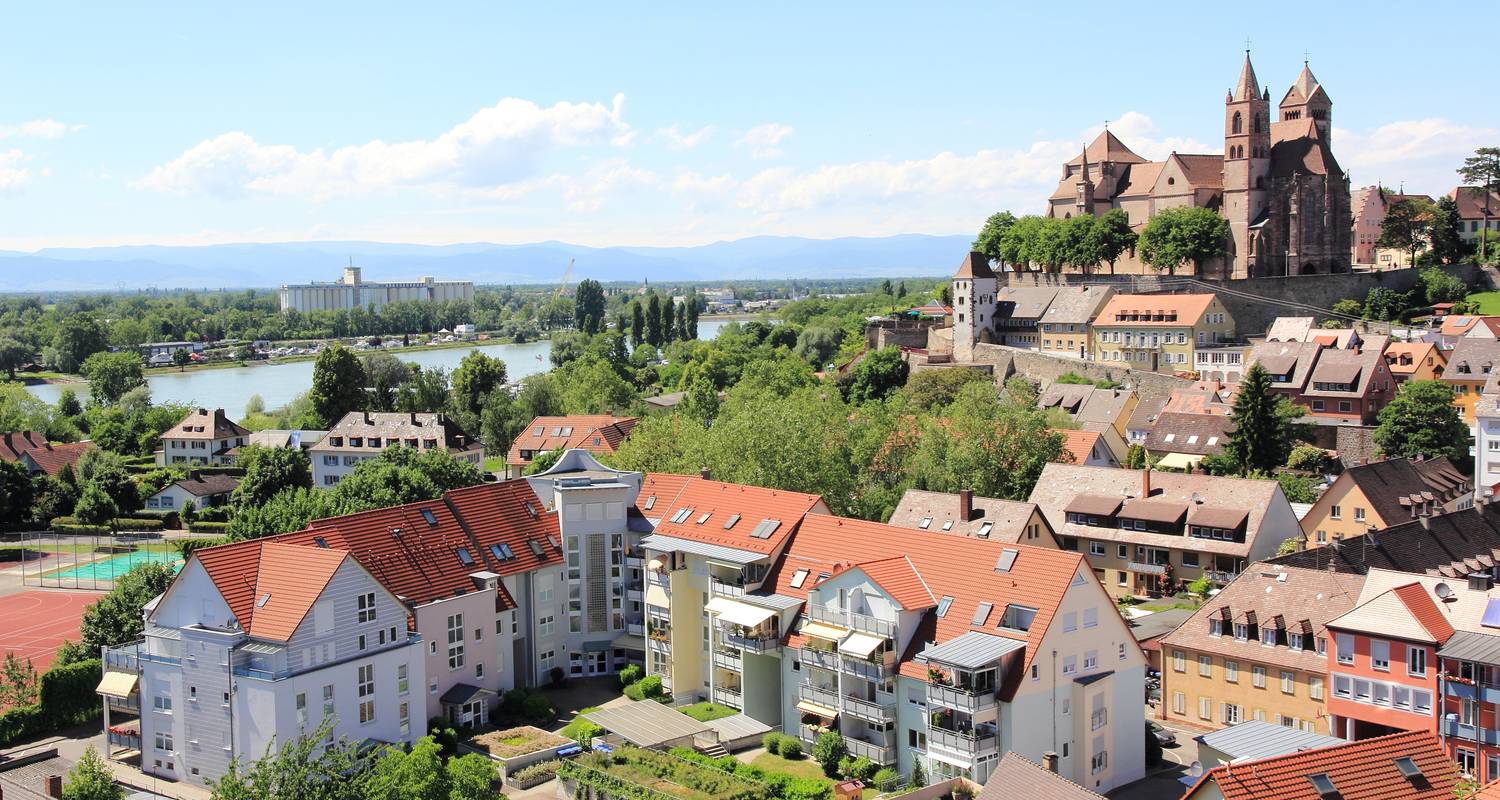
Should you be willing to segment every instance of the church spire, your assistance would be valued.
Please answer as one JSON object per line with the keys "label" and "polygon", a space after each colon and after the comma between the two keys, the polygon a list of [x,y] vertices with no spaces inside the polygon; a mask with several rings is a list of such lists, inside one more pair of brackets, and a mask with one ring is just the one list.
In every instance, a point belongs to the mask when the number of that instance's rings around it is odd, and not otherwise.
{"label": "church spire", "polygon": [[1315,90],[1319,85],[1318,81],[1311,73],[1307,61],[1304,61],[1304,67],[1293,84],[1293,88],[1304,98],[1310,98]]}
{"label": "church spire", "polygon": [[1245,58],[1241,73],[1233,94],[1233,100],[1237,101],[1254,100],[1259,93],[1259,85],[1251,61],[1248,48],[1245,52]]}

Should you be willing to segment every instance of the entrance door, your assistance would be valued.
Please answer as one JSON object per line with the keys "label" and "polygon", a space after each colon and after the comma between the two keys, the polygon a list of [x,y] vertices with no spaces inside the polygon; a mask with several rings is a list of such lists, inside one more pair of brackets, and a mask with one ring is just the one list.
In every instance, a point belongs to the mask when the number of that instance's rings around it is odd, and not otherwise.
{"label": "entrance door", "polygon": [[604,651],[586,653],[586,670],[588,675],[603,675],[611,673],[608,662],[608,652]]}

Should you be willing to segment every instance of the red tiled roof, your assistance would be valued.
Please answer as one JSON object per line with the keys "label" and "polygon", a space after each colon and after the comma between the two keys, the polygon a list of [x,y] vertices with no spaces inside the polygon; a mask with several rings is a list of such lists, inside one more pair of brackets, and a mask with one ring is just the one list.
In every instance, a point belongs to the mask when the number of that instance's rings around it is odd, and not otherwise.
{"label": "red tiled roof", "polygon": [[937,600],[908,557],[903,555],[857,564],[857,568],[865,574],[902,608],[908,610],[926,609],[937,605]]}
{"label": "red tiled roof", "polygon": [[1059,460],[1065,463],[1085,464],[1089,461],[1094,447],[1100,438],[1100,433],[1096,431],[1063,429],[1065,430],[1052,430],[1053,433],[1061,433],[1064,437],[1063,454]]}
{"label": "red tiled roof", "polygon": [[[1118,294],[1112,297],[1095,319],[1094,326],[1161,326],[1182,327],[1196,324],[1217,296],[1210,293],[1194,294],[1164,294],[1156,295],[1134,294]],[[1176,312],[1177,319],[1173,322],[1141,320],[1131,321],[1117,320],[1116,315],[1122,313],[1149,314],[1153,315]]]}
{"label": "red tiled roof", "polygon": [[515,439],[507,457],[507,464],[519,466],[529,463],[530,459],[521,457],[522,450],[537,453],[558,449],[582,449],[596,453],[613,453],[635,427],[637,418],[595,415],[538,416]]}
{"label": "red tiled roof", "polygon": [[173,427],[162,434],[163,438],[178,439],[209,440],[251,435],[249,430],[228,419],[222,408],[211,410],[198,408],[191,411]]}
{"label": "red tiled roof", "polygon": [[299,547],[270,540],[252,540],[200,550],[193,553],[219,590],[242,629],[255,638],[279,642],[288,641],[349,553],[343,550]]}
{"label": "red tiled roof", "polygon": [[1417,622],[1432,635],[1433,639],[1439,643],[1444,642],[1454,634],[1454,628],[1445,615],[1436,605],[1420,583],[1413,582],[1392,590],[1410,610]]}
{"label": "red tiled roof", "polygon": [[[1325,774],[1342,800],[1451,800],[1458,778],[1457,768],[1433,733],[1413,731],[1253,761],[1221,765],[1205,773],[1183,798],[1209,796],[1205,785],[1214,783],[1225,800],[1320,800],[1324,798],[1310,780],[1311,775]],[[1394,762],[1399,758],[1410,758],[1422,774],[1416,781],[1405,777]]]}
{"label": "red tiled roof", "polygon": [[53,444],[47,441],[44,434],[31,431],[0,434],[0,461],[15,462],[28,455],[39,470],[54,477],[64,466],[75,464],[82,455],[94,446],[89,442]]}
{"label": "red tiled roof", "polygon": [[964,259],[954,277],[971,279],[976,278],[995,278],[996,276],[989,264],[989,259],[983,254],[971,251]]}
{"label": "red tiled roof", "polygon": [[[561,533],[556,513],[546,511],[526,480],[519,479],[452,490],[445,494],[446,503],[458,516],[485,556],[491,559],[491,570],[506,576],[561,564],[564,555],[553,543]],[[516,558],[494,563],[492,548],[501,544],[508,546]],[[538,541],[543,553],[539,556],[531,549],[530,541]]]}
{"label": "red tiled roof", "polygon": [[[642,489],[636,501],[643,515],[659,521],[654,533],[764,554],[776,553],[804,517],[823,504],[818,495],[708,480],[693,476],[653,476]],[[666,496],[652,483],[666,477],[680,477],[683,481],[675,495]],[[766,539],[750,535],[762,520],[779,520],[780,524]],[[651,509],[645,509],[644,504],[651,495],[657,497]],[[740,515],[731,528],[724,528],[733,515]],[[662,482],[661,487],[670,486],[670,482]]]}

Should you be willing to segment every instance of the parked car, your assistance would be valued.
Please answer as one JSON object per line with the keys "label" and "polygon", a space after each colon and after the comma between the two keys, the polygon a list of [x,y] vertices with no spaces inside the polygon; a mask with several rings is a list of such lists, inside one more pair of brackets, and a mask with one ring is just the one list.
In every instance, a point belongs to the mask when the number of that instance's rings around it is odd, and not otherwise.
{"label": "parked car", "polygon": [[1177,741],[1174,733],[1166,729],[1157,722],[1149,722],[1148,726],[1154,736],[1159,744],[1164,747],[1171,747],[1177,745]]}

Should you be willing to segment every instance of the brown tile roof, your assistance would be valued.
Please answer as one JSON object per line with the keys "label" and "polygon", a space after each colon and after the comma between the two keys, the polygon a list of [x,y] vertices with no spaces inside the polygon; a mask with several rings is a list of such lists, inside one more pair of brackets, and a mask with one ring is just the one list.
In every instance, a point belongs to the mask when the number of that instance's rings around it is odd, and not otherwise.
{"label": "brown tile roof", "polygon": [[1103,796],[1095,793],[1011,751],[1006,753],[994,766],[986,783],[977,796],[978,800],[1014,800],[1019,797],[1028,800],[1103,800]]}
{"label": "brown tile roof", "polygon": [[1232,419],[1222,414],[1206,414],[1163,412],[1158,417],[1144,445],[1148,451],[1180,453],[1191,455],[1206,455],[1222,453],[1233,425]]}
{"label": "brown tile roof", "polygon": [[1439,329],[1439,334],[1443,336],[1455,337],[1464,335],[1481,321],[1482,317],[1474,315],[1449,315],[1444,317]]}
{"label": "brown tile roof", "polygon": [[[1318,130],[1313,119],[1307,118],[1294,128],[1286,128],[1282,130],[1284,137],[1272,145],[1271,160],[1273,174],[1277,177],[1289,177],[1299,174],[1307,174],[1339,177],[1343,174],[1326,141]],[[1288,126],[1294,123],[1275,123],[1273,127],[1273,139],[1279,126]]]}
{"label": "brown tile roof", "polygon": [[1054,382],[1037,400],[1038,407],[1044,409],[1056,407],[1072,416],[1081,412],[1086,402],[1096,392],[1096,387],[1086,384],[1071,384]]}
{"label": "brown tile roof", "polygon": [[954,277],[970,279],[977,278],[992,278],[997,277],[990,266],[987,256],[972,250],[964,259]]}
{"label": "brown tile roof", "polygon": [[[342,452],[352,447],[348,440],[352,437],[367,439],[378,438],[401,441],[435,439],[441,446],[450,451],[464,452],[483,448],[479,440],[463,431],[455,421],[443,413],[419,412],[366,412],[354,411],[347,414],[316,444],[308,450],[315,452]],[[334,445],[334,439],[340,440],[340,444]]]}
{"label": "brown tile roof", "polygon": [[997,306],[995,316],[999,318],[1018,319],[1034,319],[1040,321],[1061,290],[1053,287],[1010,287],[1006,286],[999,289],[996,295]]}
{"label": "brown tile roof", "polygon": [[1455,188],[1449,192],[1447,196],[1454,199],[1460,218],[1467,220],[1480,220],[1484,218],[1485,202],[1488,198],[1489,217],[1493,219],[1500,216],[1500,192],[1490,192],[1487,199],[1484,190],[1480,187],[1463,186]]}
{"label": "brown tile roof", "polygon": [[522,451],[540,453],[558,449],[581,449],[596,453],[613,453],[632,431],[638,420],[630,417],[621,417],[606,414],[598,415],[538,416],[517,435],[507,456],[507,463],[514,466],[529,464],[531,459],[521,457]]}
{"label": "brown tile roof", "polygon": [[[644,517],[658,519],[654,533],[764,554],[775,553],[805,518],[828,512],[819,496],[810,494],[709,480],[695,476],[669,476],[653,475],[647,478],[637,499],[637,505]],[[663,477],[684,477],[674,494],[666,495],[659,491]],[[751,536],[752,532],[765,520],[776,520],[780,524],[765,538]],[[655,496],[651,509],[645,509],[643,504]]]}
{"label": "brown tile roof", "polygon": [[1122,184],[1116,193],[1116,197],[1128,197],[1150,195],[1166,162],[1145,162],[1130,165],[1126,168]]}
{"label": "brown tile roof", "polygon": [[1473,508],[1399,523],[1371,535],[1355,536],[1325,547],[1313,548],[1270,559],[1270,563],[1349,573],[1363,574],[1374,568],[1460,579],[1473,571],[1486,570],[1500,563],[1500,503],[1476,503]]}
{"label": "brown tile roof", "polygon": [[191,411],[175,426],[162,434],[162,438],[196,440],[210,440],[249,436],[249,430],[228,419],[222,407],[211,411],[205,408],[198,408]]}
{"label": "brown tile roof", "polygon": [[1378,634],[1406,640],[1441,645],[1454,634],[1454,627],[1420,582],[1413,581],[1383,592],[1326,623],[1330,629]]}
{"label": "brown tile roof", "polygon": [[[1328,800],[1309,779],[1314,775],[1325,775],[1341,800],[1452,800],[1459,778],[1456,765],[1447,755],[1435,734],[1424,731],[1412,731],[1253,761],[1221,765],[1205,773],[1184,796],[1184,800],[1208,795],[1207,784],[1214,784],[1225,800]],[[1413,780],[1402,774],[1395,760],[1409,757],[1422,774]]]}
{"label": "brown tile roof", "polygon": [[1222,188],[1224,159],[1222,154],[1174,154],[1168,160],[1176,160],[1189,184],[1196,188]]}
{"label": "brown tile roof", "polygon": [[[1379,389],[1376,383],[1390,387],[1388,381],[1383,380],[1389,373],[1385,366],[1383,353],[1388,337],[1377,335],[1372,335],[1365,338],[1359,347],[1352,349],[1326,348],[1319,357],[1312,371],[1309,382],[1304,388],[1304,394],[1311,396],[1350,397],[1362,396],[1372,389]],[[1353,384],[1351,391],[1317,389],[1318,383],[1338,383]]]}
{"label": "brown tile roof", "polygon": [[209,497],[233,492],[239,484],[239,478],[232,475],[210,473],[206,474],[194,474],[185,480],[176,481],[173,485],[177,486],[197,497]]}
{"label": "brown tile roof", "polygon": [[1446,504],[1472,489],[1467,478],[1454,467],[1446,456],[1422,461],[1414,461],[1402,458],[1377,461],[1346,468],[1337,480],[1348,480],[1360,489],[1384,525],[1394,525],[1409,521],[1413,518],[1413,510],[1421,510],[1425,503]]}
{"label": "brown tile roof", "polygon": [[[1210,293],[1194,294],[1115,294],[1101,311],[1095,321],[1095,326],[1126,326],[1135,327],[1146,326],[1181,327],[1196,324],[1203,316],[1209,306],[1215,300],[1215,295]],[[1155,315],[1176,313],[1175,321],[1118,320],[1117,316],[1124,314],[1148,314]]]}
{"label": "brown tile roof", "polygon": [[1429,357],[1434,358],[1434,368],[1441,371],[1446,363],[1446,357],[1434,342],[1403,342],[1391,341],[1386,347],[1384,354],[1390,371],[1395,375],[1411,375],[1424,366]]}
{"label": "brown tile roof", "polygon": [[1267,341],[1255,345],[1246,358],[1246,368],[1258,362],[1273,376],[1288,376],[1286,381],[1272,381],[1273,388],[1293,390],[1299,392],[1306,386],[1315,365],[1323,353],[1324,347],[1314,342],[1292,341]]}
{"label": "brown tile roof", "polygon": [[1126,424],[1127,430],[1149,430],[1154,426],[1156,418],[1161,414],[1168,402],[1168,398],[1158,398],[1143,398],[1139,403]]}
{"label": "brown tile roof", "polygon": [[1240,657],[1291,669],[1321,673],[1327,670],[1326,656],[1319,655],[1309,639],[1306,650],[1291,650],[1284,641],[1273,647],[1266,647],[1254,638],[1238,641],[1231,629],[1218,636],[1210,635],[1210,619],[1218,617],[1238,618],[1246,612],[1253,612],[1261,624],[1272,624],[1279,618],[1286,629],[1293,632],[1308,630],[1315,636],[1323,636],[1327,622],[1355,607],[1365,578],[1361,575],[1330,573],[1314,569],[1274,565],[1262,562],[1250,565],[1179,627],[1162,639],[1165,646],[1219,653],[1228,658]]}
{"label": "brown tile roof", "polygon": [[74,465],[86,452],[95,446],[89,442],[65,443],[55,444],[48,442],[43,434],[31,431],[0,434],[0,461],[11,462],[29,458],[30,462],[47,475],[56,476],[64,466]]}
{"label": "brown tile roof", "polygon": [[1128,163],[1133,164],[1146,162],[1146,160],[1132,151],[1114,133],[1105,129],[1085,149],[1083,153],[1066,163],[1070,166],[1081,165],[1085,156],[1090,164],[1098,164],[1102,162]]}
{"label": "brown tile roof", "polygon": [[242,629],[253,638],[277,642],[287,642],[335,573],[349,555],[345,550],[302,547],[270,540],[252,540],[194,551],[192,558],[198,559],[226,602]]}
{"label": "brown tile roof", "polygon": [[923,518],[931,520],[926,530],[941,531],[956,535],[976,536],[987,522],[991,526],[984,538],[1013,543],[1024,540],[1026,524],[1036,511],[1036,506],[1031,503],[976,496],[972,496],[970,519],[960,519],[960,498],[959,494],[907,489],[888,522],[894,526],[919,529]]}

